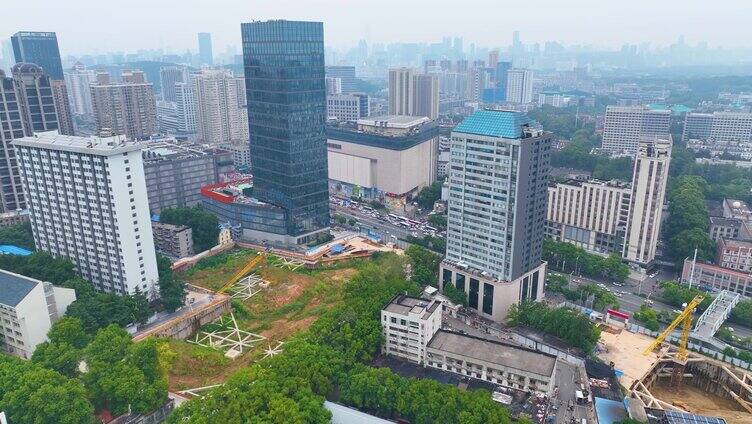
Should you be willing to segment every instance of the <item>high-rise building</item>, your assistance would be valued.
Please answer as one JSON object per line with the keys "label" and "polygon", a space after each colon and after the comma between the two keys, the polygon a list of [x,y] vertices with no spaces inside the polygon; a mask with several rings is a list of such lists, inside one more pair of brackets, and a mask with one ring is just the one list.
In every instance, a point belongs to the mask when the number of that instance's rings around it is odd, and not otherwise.
{"label": "high-rise building", "polygon": [[508,77],[508,72],[512,66],[512,62],[501,61],[496,64],[495,71],[495,77],[496,87],[500,93],[503,93],[505,99]]}
{"label": "high-rise building", "polygon": [[488,67],[494,69],[496,68],[499,61],[499,51],[498,49],[494,49],[489,52]]}
{"label": "high-rise building", "polygon": [[242,23],[243,48],[252,159],[253,187],[254,195],[261,200],[284,208],[286,212],[287,243],[308,243],[328,233],[329,219],[326,136],[325,132],[326,106],[323,28],[322,22],[276,21]]}
{"label": "high-rise building", "polygon": [[439,115],[439,79],[438,75],[432,74],[414,75],[413,92],[412,99],[414,103],[412,110],[414,116],[425,116],[431,119],[437,119]]}
{"label": "high-rise building", "polygon": [[671,135],[662,138],[656,136],[640,138],[636,155],[632,183],[632,189],[630,211],[625,236],[623,258],[642,267],[648,267],[654,259],[656,254],[656,248],[659,237],[662,214],[672,147]]}
{"label": "high-rise building", "polygon": [[58,130],[60,134],[69,135],[74,135],[73,115],[71,109],[68,93],[65,81],[61,80],[51,80],[51,86],[53,98],[58,120]]}
{"label": "high-rise building", "polygon": [[152,83],[146,82],[143,72],[124,70],[122,76],[122,82],[118,83],[111,82],[107,73],[97,73],[96,82],[90,86],[93,109],[97,130],[101,132],[110,132],[114,134],[122,134],[132,140],[147,137],[157,132],[156,102]]}
{"label": "high-rise building", "polygon": [[187,68],[182,66],[169,66],[160,68],[160,84],[162,92],[162,100],[170,102],[176,102],[176,90],[175,85],[178,83],[185,83],[189,82]]}
{"label": "high-rise building", "polygon": [[175,83],[175,100],[177,120],[177,129],[179,134],[191,134],[197,132],[196,111],[196,107],[193,92],[193,85],[189,82]]}
{"label": "high-rise building", "polygon": [[13,211],[27,208],[23,192],[23,188],[19,174],[17,161],[11,141],[26,136],[24,121],[25,112],[19,103],[19,98],[16,93],[16,87],[12,78],[6,76],[4,72],[0,69],[0,141],[3,145],[0,145],[0,175],[4,176],[0,180],[0,205],[3,211]]}
{"label": "high-rise building", "polygon": [[527,69],[522,69],[512,68],[507,71],[506,99],[508,102],[519,103],[532,103],[533,74],[531,70]]}
{"label": "high-rise building", "polygon": [[53,32],[18,32],[11,37],[12,45],[16,63],[32,63],[38,65],[52,80],[63,80],[64,78],[60,54],[56,34]]}
{"label": "high-rise building", "polygon": [[735,142],[748,143],[752,142],[752,113],[746,112],[715,112],[711,113],[687,113],[686,115],[682,140],[686,142],[692,139],[715,142]]}
{"label": "high-rise building", "polygon": [[641,138],[656,136],[663,138],[668,137],[669,131],[671,111],[667,109],[663,110],[654,110],[644,106],[632,106],[628,107],[616,106],[607,106],[605,115],[602,148],[612,153],[626,153],[633,154],[637,153]]}
{"label": "high-rise building", "polygon": [[229,71],[205,69],[200,72],[191,76],[194,101],[196,112],[198,137],[205,143],[221,143],[231,141],[248,141],[248,112],[245,106],[245,80],[241,77],[235,77]]}
{"label": "high-rise building", "polygon": [[39,65],[31,63],[17,63],[12,70],[13,79],[16,86],[16,92],[18,96],[19,108],[23,111],[22,116],[26,134],[30,135],[36,132],[59,130],[58,116],[50,78]]}
{"label": "high-rise building", "polygon": [[361,118],[369,117],[369,96],[364,93],[353,93],[347,94],[327,95],[327,113],[328,119],[335,118],[340,121],[356,121]]}
{"label": "high-rise building", "polygon": [[54,132],[44,132],[13,141],[30,213],[30,219],[37,249],[73,261],[78,274],[91,281],[96,289],[119,294],[143,293],[152,298],[158,296],[158,277],[141,151],[141,146],[122,137],[80,137],[61,135]]}
{"label": "high-rise building", "polygon": [[480,102],[482,99],[484,91],[490,84],[490,79],[486,68],[482,67],[474,67],[470,69],[467,82],[468,86],[467,92],[469,101]]}
{"label": "high-rise building", "polygon": [[451,133],[451,149],[452,165],[449,171],[449,190],[446,258],[441,265],[441,287],[451,284],[468,294],[468,306],[483,316],[499,322],[505,318],[510,306],[526,299],[539,300],[543,297],[546,263],[541,261],[550,162],[551,134],[535,128],[532,120],[520,112],[487,109],[477,111],[461,122]]}
{"label": "high-rise building", "polygon": [[355,67],[353,66],[325,66],[325,73],[326,77],[339,78],[341,81],[341,93],[346,93],[357,92],[357,85]]}
{"label": "high-rise building", "polygon": [[206,65],[212,65],[213,63],[212,42],[210,33],[200,32],[202,33],[198,33],[198,43],[199,57],[201,64]]}
{"label": "high-rise building", "polygon": [[12,67],[15,62],[12,45],[10,39],[0,40],[0,52],[2,55],[2,61],[0,61],[0,69],[9,71]]}
{"label": "high-rise building", "polygon": [[65,72],[65,81],[73,113],[77,115],[92,115],[93,111],[90,86],[95,80],[95,72],[86,69],[84,65],[77,61],[70,72]]}
{"label": "high-rise building", "polygon": [[325,82],[326,80],[326,91],[327,95],[333,95],[342,94],[342,82],[341,78],[335,77],[326,77]]}
{"label": "high-rise building", "polygon": [[389,90],[388,99],[389,105],[388,109],[390,115],[413,115],[413,102],[412,97],[414,93],[414,71],[409,68],[397,68],[389,70],[389,79],[388,86]]}

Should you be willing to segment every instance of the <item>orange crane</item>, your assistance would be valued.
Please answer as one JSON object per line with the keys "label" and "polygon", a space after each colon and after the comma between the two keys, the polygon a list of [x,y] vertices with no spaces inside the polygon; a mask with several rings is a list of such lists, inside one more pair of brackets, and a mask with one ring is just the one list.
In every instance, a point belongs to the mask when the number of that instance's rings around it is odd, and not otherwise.
{"label": "orange crane", "polygon": [[261,264],[266,258],[266,252],[260,252],[259,254],[251,259],[245,264],[243,268],[238,271],[233,277],[218,290],[218,293],[223,293],[236,283],[242,278],[252,271],[255,267]]}

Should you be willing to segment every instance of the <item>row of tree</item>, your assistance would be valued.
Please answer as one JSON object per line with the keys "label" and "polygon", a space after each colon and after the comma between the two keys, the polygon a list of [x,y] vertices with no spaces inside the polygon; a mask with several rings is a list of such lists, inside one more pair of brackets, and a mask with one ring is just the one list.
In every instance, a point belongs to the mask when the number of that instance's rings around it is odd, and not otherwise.
{"label": "row of tree", "polygon": [[701,260],[712,260],[715,255],[716,242],[708,235],[709,223],[709,212],[706,204],[707,182],[700,177],[685,175],[672,180],[668,191],[669,215],[666,221],[664,231],[671,257],[679,268],[681,267],[685,258],[694,256],[695,247],[698,253],[697,257]]}
{"label": "row of tree", "polygon": [[589,253],[585,250],[570,243],[564,242],[558,242],[552,239],[545,239],[543,246],[542,258],[548,262],[550,267],[566,273],[573,272],[583,276],[607,278],[622,282],[629,276],[630,272],[628,266],[622,263],[619,256],[613,254],[607,257],[604,257]]}
{"label": "row of tree", "polygon": [[57,423],[68,424],[95,423],[94,411],[109,411],[114,417],[130,411],[136,413],[146,413],[155,410],[167,400],[167,371],[173,356],[165,343],[160,344],[154,338],[134,345],[130,335],[122,329],[114,325],[101,329],[92,338],[85,330],[82,323],[76,318],[65,317],[54,324],[48,335],[49,341],[38,345],[30,361],[0,355],[0,410],[7,412],[10,422],[18,424]]}
{"label": "row of tree", "polygon": [[562,294],[566,299],[575,302],[579,301],[583,302],[592,297],[593,301],[592,307],[596,310],[603,310],[607,308],[618,309],[620,306],[617,297],[612,293],[594,284],[580,285],[571,290],[568,280],[565,276],[553,274],[549,274],[547,278],[546,290],[550,292],[554,292]]}
{"label": "row of tree", "polygon": [[406,281],[403,276],[405,260],[393,254],[381,254],[373,261],[362,264],[358,272],[343,286],[343,300],[339,305],[324,312],[312,325],[309,331],[297,335],[287,342],[283,353],[260,361],[230,378],[223,387],[211,391],[205,398],[190,400],[172,413],[169,423],[244,422],[296,423],[328,423],[331,415],[322,405],[325,397],[365,409],[374,414],[389,419],[402,418],[414,423],[449,422],[511,423],[507,410],[492,401],[488,392],[483,390],[462,392],[455,387],[422,380],[405,379],[385,370],[378,370],[365,366],[377,353],[382,340],[379,310],[395,295],[400,293],[417,294],[421,288],[413,281]]}
{"label": "row of tree", "polygon": [[35,245],[30,221],[26,221],[18,224],[2,228],[0,228],[0,245],[13,245],[24,248],[28,250],[35,250]]}
{"label": "row of tree", "polygon": [[[422,286],[432,286],[438,288],[437,274],[441,260],[441,256],[417,245],[410,245],[405,252],[409,259],[412,267],[412,280]],[[447,284],[443,289],[443,294],[453,302],[467,307],[467,296],[465,292],[458,289],[452,284]]]}
{"label": "row of tree", "polygon": [[555,336],[574,346],[579,348],[588,353],[592,351],[600,337],[601,330],[590,321],[588,317],[581,313],[565,307],[555,308],[550,308],[544,303],[527,300],[511,307],[508,316],[508,322],[512,325],[523,325],[531,327]]}

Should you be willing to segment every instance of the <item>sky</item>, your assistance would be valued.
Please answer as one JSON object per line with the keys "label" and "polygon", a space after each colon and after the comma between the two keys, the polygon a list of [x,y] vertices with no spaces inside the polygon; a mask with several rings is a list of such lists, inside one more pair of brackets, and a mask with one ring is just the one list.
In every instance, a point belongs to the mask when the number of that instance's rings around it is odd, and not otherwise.
{"label": "sky", "polygon": [[240,47],[240,23],[255,20],[279,19],[324,21],[325,43],[337,49],[352,47],[362,38],[371,43],[410,42],[438,42],[444,36],[462,36],[466,47],[472,43],[484,47],[501,47],[511,44],[512,30],[519,30],[524,44],[554,40],[567,44],[588,44],[615,48],[625,43],[638,44],[649,41],[653,47],[674,43],[681,34],[690,45],[705,40],[710,46],[737,47],[752,47],[752,6],[748,0],[465,0],[126,0],[24,0],[7,2],[2,8],[0,23],[0,38],[6,38],[16,31],[56,31],[62,54],[103,53],[113,51],[131,52],[140,49],[168,48],[178,51],[197,50],[196,32],[212,33],[215,54],[223,52],[228,44]]}

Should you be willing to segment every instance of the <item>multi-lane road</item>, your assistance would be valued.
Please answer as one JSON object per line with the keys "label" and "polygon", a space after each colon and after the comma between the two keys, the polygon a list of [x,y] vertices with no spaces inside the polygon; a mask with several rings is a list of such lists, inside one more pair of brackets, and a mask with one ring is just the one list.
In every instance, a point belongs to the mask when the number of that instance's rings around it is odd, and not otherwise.
{"label": "multi-lane road", "polygon": [[383,214],[376,213],[377,216],[373,216],[373,213],[366,211],[362,211],[354,207],[348,207],[337,204],[330,203],[330,208],[332,215],[341,215],[345,217],[354,219],[358,222],[358,226],[368,228],[381,235],[386,241],[393,236],[399,239],[404,239],[408,236],[415,236],[420,238],[430,234],[418,228],[411,229],[396,225],[391,223],[385,218]]}

